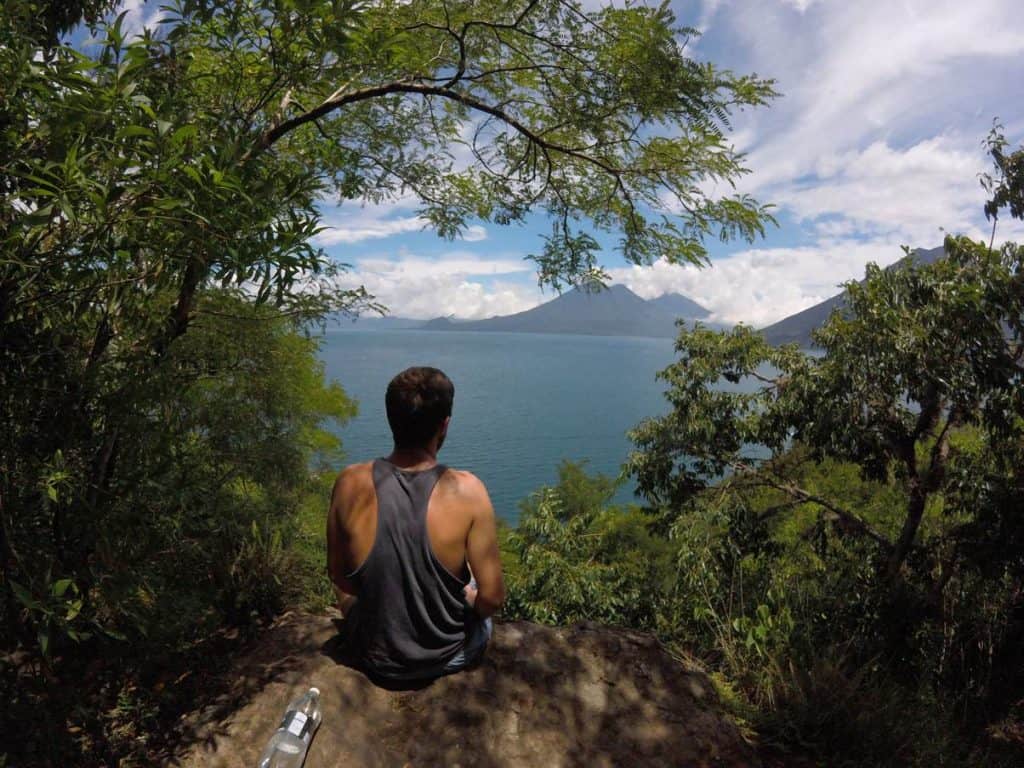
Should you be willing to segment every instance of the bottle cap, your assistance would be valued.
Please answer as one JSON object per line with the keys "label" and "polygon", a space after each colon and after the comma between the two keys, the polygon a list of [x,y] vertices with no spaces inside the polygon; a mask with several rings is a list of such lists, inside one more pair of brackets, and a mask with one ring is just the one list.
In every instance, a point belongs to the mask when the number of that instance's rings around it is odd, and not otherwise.
{"label": "bottle cap", "polygon": [[311,687],[309,691],[319,696],[320,694],[320,690],[316,687]]}

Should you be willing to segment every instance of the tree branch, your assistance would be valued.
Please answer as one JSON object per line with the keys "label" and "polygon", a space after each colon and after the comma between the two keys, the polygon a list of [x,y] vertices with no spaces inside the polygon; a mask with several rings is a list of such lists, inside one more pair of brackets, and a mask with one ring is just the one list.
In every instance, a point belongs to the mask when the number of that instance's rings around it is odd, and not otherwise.
{"label": "tree branch", "polygon": [[948,416],[931,450],[929,467],[924,481],[926,491],[931,492],[937,490],[944,476],[949,452],[948,434],[950,427],[958,421],[958,413],[954,405]]}
{"label": "tree branch", "polygon": [[[799,487],[793,483],[782,482],[773,478],[767,474],[757,474],[758,478],[769,486],[803,502],[815,503],[830,511],[843,521],[847,530],[863,535],[875,541],[884,551],[889,552],[894,547],[891,541],[875,529],[866,521],[857,514],[839,507],[831,501],[811,493]],[[751,469],[748,465],[738,462],[729,462],[736,471],[747,471]]]}
{"label": "tree branch", "polygon": [[917,465],[916,444],[918,438],[935,427],[941,411],[941,399],[937,393],[932,393],[922,405],[922,411],[919,415],[914,436],[908,437],[899,454],[907,470],[909,481],[909,498],[906,518],[888,563],[888,573],[890,578],[895,578],[908,554],[918,531],[926,506],[928,497],[932,490],[932,483],[938,480],[944,467],[944,457],[947,451],[946,431],[950,424],[948,420],[934,447],[928,473],[923,479]]}
{"label": "tree branch", "polygon": [[314,108],[282,122],[263,132],[254,146],[249,149],[242,158],[242,163],[247,162],[272,147],[274,143],[301,126],[351,104],[395,94],[433,95],[454,101],[475,110],[492,116],[505,123],[532,142],[548,151],[567,155],[591,164],[618,178],[623,173],[623,169],[616,167],[601,159],[587,154],[577,147],[571,147],[547,140],[540,134],[503,109],[470,95],[439,86],[410,81],[394,81],[382,85],[365,88],[329,98]]}

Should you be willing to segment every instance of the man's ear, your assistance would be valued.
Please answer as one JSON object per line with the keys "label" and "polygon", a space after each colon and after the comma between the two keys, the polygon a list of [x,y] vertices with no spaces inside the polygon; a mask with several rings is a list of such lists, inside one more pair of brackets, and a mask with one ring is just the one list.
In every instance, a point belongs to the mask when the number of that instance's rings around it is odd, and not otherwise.
{"label": "man's ear", "polygon": [[443,420],[440,430],[440,435],[445,436],[447,432],[450,421],[450,415]]}

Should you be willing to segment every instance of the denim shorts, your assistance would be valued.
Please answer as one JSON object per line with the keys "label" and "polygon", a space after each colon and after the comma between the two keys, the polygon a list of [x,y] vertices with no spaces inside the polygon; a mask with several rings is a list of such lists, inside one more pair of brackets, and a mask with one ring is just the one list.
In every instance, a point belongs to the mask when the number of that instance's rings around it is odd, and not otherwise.
{"label": "denim shorts", "polygon": [[465,644],[443,668],[443,674],[450,674],[462,670],[478,661],[485,651],[487,644],[492,635],[493,627],[491,618],[483,619],[476,619],[467,629],[467,634]]}

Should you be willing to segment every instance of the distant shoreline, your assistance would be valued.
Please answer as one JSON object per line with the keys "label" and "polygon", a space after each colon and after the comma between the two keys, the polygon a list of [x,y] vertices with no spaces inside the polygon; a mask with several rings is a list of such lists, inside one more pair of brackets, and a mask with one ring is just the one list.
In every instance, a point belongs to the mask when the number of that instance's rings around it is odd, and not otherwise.
{"label": "distant shoreline", "polygon": [[460,334],[468,334],[494,336],[510,336],[521,337],[540,336],[574,338],[617,339],[633,339],[667,341],[674,341],[675,337],[665,336],[650,336],[623,334],[606,334],[575,332],[543,331],[519,331],[459,329],[448,329],[444,330],[416,327],[390,328],[371,328],[363,327],[341,328],[336,325],[331,325],[326,328],[326,333],[344,334],[351,333],[378,334],[402,334],[412,332],[419,334],[443,335]]}

